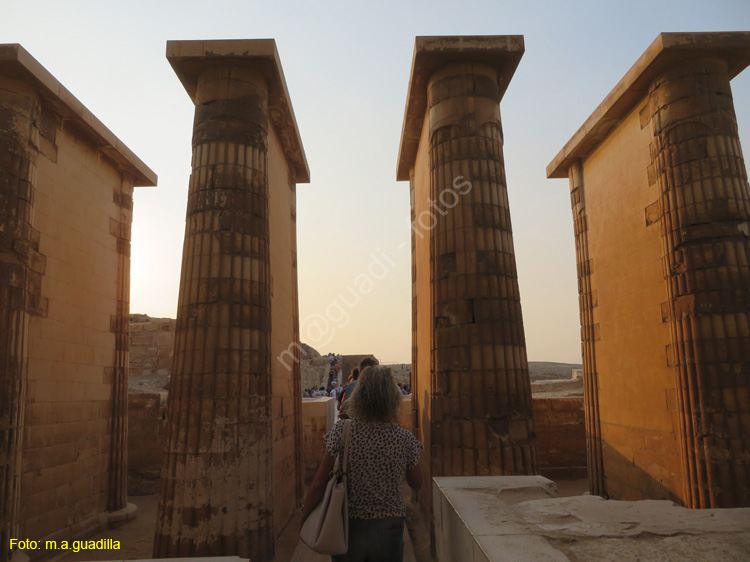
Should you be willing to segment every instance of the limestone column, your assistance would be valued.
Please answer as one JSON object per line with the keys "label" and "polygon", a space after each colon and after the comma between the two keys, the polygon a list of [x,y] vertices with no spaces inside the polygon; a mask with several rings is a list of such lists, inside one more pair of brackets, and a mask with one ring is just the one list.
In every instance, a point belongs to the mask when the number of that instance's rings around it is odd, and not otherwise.
{"label": "limestone column", "polygon": [[115,237],[118,257],[117,270],[118,296],[116,314],[111,317],[110,328],[115,336],[115,351],[114,364],[111,370],[113,387],[108,500],[108,512],[113,513],[125,509],[127,505],[127,417],[129,349],[130,250],[134,181],[129,174],[123,173],[120,184],[112,196],[120,209],[117,219],[110,218],[110,234]]}
{"label": "limestone column", "polygon": [[[292,374],[294,398],[295,454],[295,505],[301,505],[303,501],[305,492],[303,475],[304,471],[303,442],[302,393],[300,345],[296,345],[294,349],[294,361],[292,367]],[[290,224],[293,253],[292,258],[292,290],[293,330],[295,343],[299,344],[299,302],[297,257],[296,200],[292,211],[292,219]],[[296,184],[293,177],[289,177],[289,188],[296,193]]]}
{"label": "limestone column", "polygon": [[270,300],[267,152],[268,134],[268,86],[262,74],[240,62],[241,56],[224,61],[206,56],[196,76],[192,173],[190,182],[173,367],[168,406],[169,423],[154,549],[155,557],[238,555],[258,562],[274,559],[272,480]]}
{"label": "limestone column", "polygon": [[583,171],[583,167],[580,160],[575,160],[568,170],[574,226],[577,269],[584,380],[584,406],[589,487],[590,494],[606,497],[606,481],[604,472],[601,429],[601,421],[599,407],[599,387],[596,357],[596,348],[597,332],[594,321],[594,310],[597,305],[597,296],[592,287],[591,275],[592,271],[591,260],[589,255],[588,222]]}
{"label": "limestone column", "polygon": [[29,317],[39,305],[44,260],[38,253],[39,233],[33,229],[33,199],[36,171],[38,132],[36,127],[41,111],[40,101],[33,88],[0,76],[0,562],[10,559],[9,539],[20,537],[18,514],[20,497],[21,465],[26,387],[28,331]]}
{"label": "limestone column", "polygon": [[686,504],[694,508],[750,506],[750,289],[750,195],[730,89],[727,61],[716,58],[697,59],[688,56],[659,74],[651,83],[650,99],[653,133],[652,155],[660,193],[661,220],[670,325],[672,336],[671,356],[676,368],[681,443],[686,484]]}
{"label": "limestone column", "polygon": [[427,83],[431,217],[431,285],[434,325],[431,396],[431,475],[472,475],[533,474],[538,471],[532,414],[530,385],[502,149],[503,137],[499,108],[498,71],[488,63],[467,60],[446,64],[432,72]]}

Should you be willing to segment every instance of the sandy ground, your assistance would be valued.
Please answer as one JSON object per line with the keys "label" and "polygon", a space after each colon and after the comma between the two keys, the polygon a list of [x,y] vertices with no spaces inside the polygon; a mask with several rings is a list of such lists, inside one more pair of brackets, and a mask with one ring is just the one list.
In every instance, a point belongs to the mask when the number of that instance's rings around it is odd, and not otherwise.
{"label": "sandy ground", "polygon": [[114,529],[107,530],[90,538],[94,540],[105,539],[112,539],[120,542],[120,550],[98,550],[74,552],[70,551],[66,554],[55,558],[54,562],[63,561],[67,562],[80,561],[111,560],[131,560],[147,558],[151,558],[156,518],[157,495],[150,496],[130,496],[128,501],[138,506],[137,518]]}
{"label": "sandy ground", "polygon": [[[138,506],[137,518],[116,528],[107,530],[90,538],[94,540],[105,539],[112,539],[120,542],[120,550],[99,550],[70,552],[56,557],[48,562],[68,562],[110,560],[134,560],[151,558],[157,506],[157,496],[131,496],[128,501]],[[410,493],[405,490],[404,496],[407,504],[407,523],[417,562],[430,562],[429,543],[429,528],[420,518],[413,504],[409,501]],[[298,540],[299,521],[293,517],[276,543],[276,562],[289,562],[297,546]],[[557,481],[559,498],[584,494],[588,488],[587,480]]]}

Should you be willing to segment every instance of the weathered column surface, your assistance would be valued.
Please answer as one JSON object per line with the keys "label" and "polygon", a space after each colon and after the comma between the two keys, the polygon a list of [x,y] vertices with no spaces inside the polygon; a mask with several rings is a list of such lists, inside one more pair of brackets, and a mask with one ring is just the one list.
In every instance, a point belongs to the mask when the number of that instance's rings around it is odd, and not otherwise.
{"label": "weathered column surface", "polygon": [[38,131],[36,126],[41,110],[40,99],[33,89],[19,82],[0,76],[0,420],[0,561],[9,558],[9,539],[19,537],[18,513],[20,497],[21,471],[21,449],[23,437],[29,315],[39,304],[44,263],[38,253],[39,234],[33,227],[33,196],[36,177],[36,168]]}
{"label": "weathered column surface", "polygon": [[689,58],[667,68],[652,81],[649,101],[654,139],[652,154],[660,193],[661,222],[673,356],[678,382],[678,405],[680,413],[680,432],[688,507],[704,508],[750,506],[750,194],[730,88],[728,63],[721,58]]}
{"label": "weathered column surface", "polygon": [[586,432],[587,466],[590,493],[606,497],[606,481],[604,472],[600,415],[599,410],[599,388],[596,355],[596,325],[594,319],[594,310],[596,306],[596,294],[591,285],[592,262],[589,253],[588,226],[583,168],[580,161],[575,161],[568,170],[574,226],[581,332],[583,369],[585,374],[584,381],[584,417]]}
{"label": "weathered column surface", "polygon": [[[209,47],[204,57],[169,59],[184,82],[186,73],[194,77],[192,96],[196,105],[193,139],[193,169],[190,182],[173,367],[168,404],[169,425],[154,549],[156,557],[236,555],[258,561],[273,560],[271,399],[270,298],[267,152],[268,136],[268,84],[253,55],[230,54],[211,56]],[[180,42],[170,42],[168,49],[179,51]]]}
{"label": "weathered column surface", "polygon": [[[432,476],[532,474],[538,471],[531,406],[531,396],[502,148],[503,140],[499,103],[524,50],[522,36],[496,36],[492,37],[417,37],[401,141],[397,180],[409,180],[412,211],[412,287],[415,431],[425,444],[424,469]],[[430,496],[420,498],[425,509],[430,512]]]}
{"label": "weathered column surface", "polygon": [[109,483],[107,508],[110,513],[118,511],[127,507],[127,480],[128,476],[127,453],[127,436],[129,345],[130,279],[131,229],[132,222],[134,181],[130,174],[123,172],[119,188],[115,190],[114,199],[119,208],[118,217],[111,219],[110,232],[116,239],[118,257],[117,264],[117,285],[118,289],[116,314],[111,317],[110,328],[115,335],[115,349],[114,364],[111,371],[113,391],[109,478]]}
{"label": "weathered column surface", "polygon": [[431,284],[434,325],[432,407],[432,475],[533,474],[537,470],[529,377],[502,148],[503,138],[499,106],[498,73],[491,65],[470,60],[448,64],[432,73],[428,82],[430,189],[435,223],[430,234],[433,254]]}

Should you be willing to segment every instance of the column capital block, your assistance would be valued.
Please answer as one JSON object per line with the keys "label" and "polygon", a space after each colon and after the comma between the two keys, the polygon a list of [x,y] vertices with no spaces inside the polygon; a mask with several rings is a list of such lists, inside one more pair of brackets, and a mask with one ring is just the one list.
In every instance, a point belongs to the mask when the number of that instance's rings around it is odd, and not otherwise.
{"label": "column capital block", "polygon": [[648,93],[652,81],[672,66],[691,61],[709,58],[723,60],[727,63],[730,79],[744,70],[750,63],[750,32],[679,32],[675,33],[661,33],[652,43],[550,163],[546,170],[548,178],[568,178],[568,170],[574,161],[587,158],[618,124]]}
{"label": "column capital block", "polygon": [[401,138],[397,169],[397,181],[409,181],[409,174],[416,158],[420,135],[427,105],[427,85],[432,74],[437,70],[449,64],[470,62],[485,64],[493,68],[497,73],[499,99],[503,96],[524,52],[524,40],[522,35],[504,35],[502,36],[424,36],[416,38]]}
{"label": "column capital block", "polygon": [[253,70],[261,74],[267,81],[269,90],[268,95],[270,119],[278,131],[286,155],[295,171],[295,183],[310,183],[310,173],[275,41],[274,39],[246,39],[242,40],[203,40],[167,41],[166,57],[192,100],[196,104],[198,78],[203,71],[220,66]]}

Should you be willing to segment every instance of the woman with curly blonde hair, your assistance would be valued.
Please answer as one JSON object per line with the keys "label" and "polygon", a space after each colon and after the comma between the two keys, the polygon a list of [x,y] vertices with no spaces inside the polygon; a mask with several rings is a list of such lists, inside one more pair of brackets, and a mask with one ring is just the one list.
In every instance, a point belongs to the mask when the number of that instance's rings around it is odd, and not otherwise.
{"label": "woman with curly blonde hair", "polygon": [[[422,445],[409,431],[395,424],[402,395],[388,367],[371,365],[361,372],[349,404],[348,413],[352,420],[349,448],[348,481],[349,549],[345,555],[332,555],[332,562],[400,562],[403,558],[403,538],[405,511],[402,495],[402,488],[404,480],[415,490],[421,487],[422,479],[418,464]],[[324,438],[326,451],[306,497],[302,510],[304,520],[321,499],[337,454],[343,449],[342,433],[345,420],[339,420]]]}

